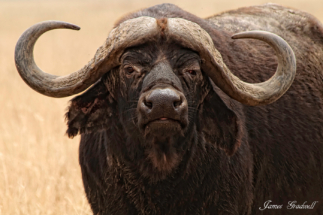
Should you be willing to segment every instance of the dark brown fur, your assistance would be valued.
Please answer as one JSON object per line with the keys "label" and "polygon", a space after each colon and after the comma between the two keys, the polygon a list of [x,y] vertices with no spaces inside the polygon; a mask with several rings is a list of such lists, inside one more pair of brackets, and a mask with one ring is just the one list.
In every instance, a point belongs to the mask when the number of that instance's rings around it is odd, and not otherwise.
{"label": "dark brown fur", "polygon": [[[68,136],[74,136],[82,132],[80,148],[80,162],[85,190],[94,214],[263,214],[323,214],[323,47],[323,27],[317,20],[308,14],[271,4],[239,9],[204,19],[199,18],[171,4],[162,4],[128,15],[119,21],[116,25],[128,19],[141,16],[151,16],[157,18],[160,27],[164,29],[165,17],[180,17],[197,23],[211,35],[215,46],[220,52],[226,64],[232,72],[243,80],[252,83],[264,81],[271,77],[277,65],[274,53],[266,44],[252,40],[234,41],[230,38],[233,33],[253,29],[270,31],[283,37],[293,47],[297,60],[297,72],[295,80],[291,87],[282,98],[270,105],[255,107],[245,106],[228,97],[204,76],[203,84],[195,93],[200,95],[198,108],[195,118],[191,119],[190,135],[184,138],[186,144],[181,154],[182,158],[177,165],[170,161],[169,166],[157,161],[165,171],[154,172],[148,165],[140,165],[145,162],[145,156],[141,154],[139,138],[134,129],[122,121],[124,114],[118,105],[123,97],[118,90],[127,83],[121,80],[117,68],[109,72],[95,85],[85,93],[73,99],[67,116],[68,122]],[[288,201],[296,201],[300,204],[319,201],[313,210],[286,210]],[[284,205],[283,209],[259,211],[266,200],[272,200],[273,204]],[[127,95],[132,98],[137,95]],[[154,154],[152,159],[158,159]]]}
{"label": "dark brown fur", "polygon": [[160,18],[162,19],[157,19],[157,24],[159,28],[161,33],[161,37],[165,37],[165,30],[167,26],[167,19],[165,18]]}

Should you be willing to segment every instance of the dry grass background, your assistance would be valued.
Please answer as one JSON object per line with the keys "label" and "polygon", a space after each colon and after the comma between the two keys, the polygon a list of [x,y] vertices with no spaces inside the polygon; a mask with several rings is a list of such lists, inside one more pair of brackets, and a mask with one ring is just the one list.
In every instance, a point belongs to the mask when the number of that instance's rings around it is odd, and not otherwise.
{"label": "dry grass background", "polygon": [[[51,19],[67,21],[82,26],[82,31],[56,30],[45,34],[38,42],[35,49],[35,58],[40,68],[50,73],[60,75],[67,74],[80,68],[91,59],[97,49],[103,42],[111,29],[114,22],[124,14],[162,2],[161,0],[155,1],[144,0],[138,1],[116,0],[105,1],[101,0],[83,0],[73,1],[49,0],[45,1],[37,0],[0,0],[0,146],[0,215],[19,214],[80,214],[92,214],[85,197],[82,185],[80,170],[78,163],[78,137],[71,140],[65,134],[64,114],[69,98],[55,99],[43,96],[30,89],[21,79],[15,69],[13,57],[15,44],[22,32],[30,26],[38,22]],[[173,3],[203,18],[222,11],[250,5],[261,4],[267,2],[262,0],[247,0],[243,1],[233,0],[175,0]],[[323,21],[323,0],[273,0],[277,3],[310,12]]]}

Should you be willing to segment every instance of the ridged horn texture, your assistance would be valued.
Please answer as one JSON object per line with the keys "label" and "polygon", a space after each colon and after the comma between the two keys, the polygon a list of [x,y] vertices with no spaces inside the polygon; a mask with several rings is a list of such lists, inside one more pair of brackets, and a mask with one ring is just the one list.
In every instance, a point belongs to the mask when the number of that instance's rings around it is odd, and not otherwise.
{"label": "ridged horn texture", "polygon": [[[120,57],[126,47],[142,44],[152,39],[160,36],[160,29],[155,18],[147,17],[141,17],[129,20],[122,23],[116,28],[111,31],[106,41],[97,51],[94,58],[85,66],[78,71],[66,76],[57,76],[45,73],[38,68],[34,61],[33,54],[33,48],[38,38],[44,33],[52,29],[63,28],[78,30],[80,28],[68,23],[57,21],[48,21],[36,24],[25,31],[18,41],[15,50],[15,59],[17,70],[25,82],[32,88],[38,92],[51,97],[64,97],[76,94],[83,91],[98,80],[102,75],[119,64]],[[204,71],[213,81],[218,87],[235,100],[247,105],[253,106],[269,104],[275,101],[283,95],[291,85],[294,79],[296,72],[296,61],[295,56],[290,46],[280,37],[274,34],[263,31],[253,31],[236,34],[232,37],[233,39],[246,38],[252,38],[261,40],[273,47],[277,55],[278,61],[278,66],[275,74],[268,81],[253,84],[244,82],[230,72],[224,63],[221,55],[215,48],[212,40],[208,33],[195,23],[179,18],[169,18],[167,21],[167,27],[164,32],[166,36],[176,41],[184,46],[199,52],[203,61]]]}
{"label": "ridged horn texture", "polygon": [[34,60],[33,53],[34,46],[38,38],[44,33],[50,30],[62,28],[68,29],[79,30],[79,27],[65,22],[57,21],[45,21],[32,26],[24,32],[17,42],[15,50],[15,61],[17,70],[24,81],[33,89],[42,94],[52,97],[65,97],[76,94],[83,91],[98,80],[101,76],[112,68],[118,65],[120,56],[125,48],[135,45],[141,44],[154,37],[158,36],[159,31],[157,27],[156,19],[148,17],[140,17],[138,18],[129,20],[124,22],[111,31],[105,43],[98,49],[93,59],[81,69],[75,72],[65,76],[57,76],[46,73],[39,69]]}
{"label": "ridged horn texture", "polygon": [[270,45],[275,50],[278,61],[278,66],[275,74],[268,81],[253,84],[244,82],[230,72],[230,71],[224,63],[221,54],[215,48],[212,40],[208,33],[198,25],[189,21],[179,18],[169,18],[167,22],[168,26],[166,34],[171,37],[184,46],[199,52],[200,55],[204,63],[205,72],[219,88],[232,98],[244,104],[253,106],[269,104],[277,100],[286,92],[293,82],[296,72],[296,59],[293,51],[286,41],[277,35],[263,31],[253,31],[236,34],[232,37],[233,39],[246,38],[252,38],[264,41]]}

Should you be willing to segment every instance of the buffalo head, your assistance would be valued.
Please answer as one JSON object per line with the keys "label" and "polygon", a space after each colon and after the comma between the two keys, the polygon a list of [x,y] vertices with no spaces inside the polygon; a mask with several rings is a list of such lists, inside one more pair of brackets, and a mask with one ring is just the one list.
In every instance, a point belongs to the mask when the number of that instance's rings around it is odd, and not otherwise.
{"label": "buffalo head", "polygon": [[33,47],[39,36],[46,31],[58,28],[78,29],[78,27],[64,22],[50,21],[37,24],[28,29],[21,37],[17,44],[15,54],[16,67],[24,81],[32,88],[38,92],[48,96],[57,97],[64,97],[80,93],[93,84],[95,84],[83,94],[73,99],[67,116],[68,122],[68,135],[72,137],[79,133],[98,131],[102,129],[106,130],[114,141],[109,147],[113,154],[130,162],[136,162],[140,159],[143,174],[151,175],[151,171],[166,175],[179,164],[186,152],[193,147],[186,143],[193,143],[200,140],[196,132],[200,131],[204,132],[204,137],[215,143],[229,155],[232,155],[239,145],[239,128],[238,121],[234,112],[230,110],[213,89],[213,82],[228,96],[246,105],[263,105],[273,102],[283,95],[290,86],[294,78],[296,69],[294,54],[288,44],[278,36],[271,33],[260,31],[254,31],[237,34],[232,38],[253,38],[263,40],[273,47],[278,57],[278,65],[276,73],[267,81],[260,83],[252,84],[244,82],[232,74],[224,63],[220,54],[216,49],[208,33],[195,23],[179,18],[157,19],[149,17],[140,17],[125,21],[112,30],[104,45],[99,48],[94,58],[80,70],[63,77],[59,77],[42,72],[35,63],[33,57]]}

